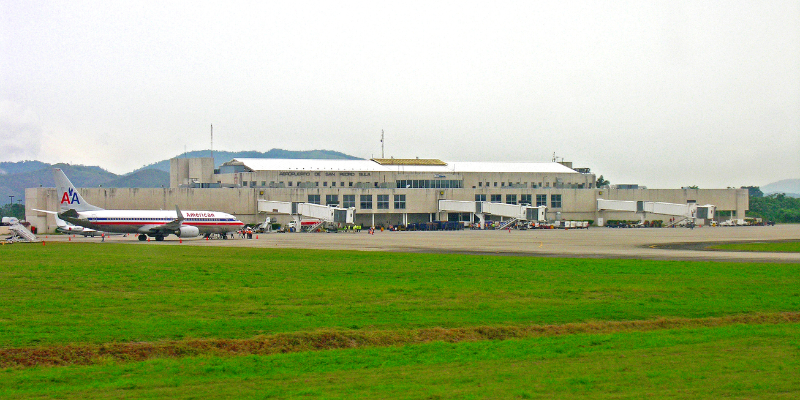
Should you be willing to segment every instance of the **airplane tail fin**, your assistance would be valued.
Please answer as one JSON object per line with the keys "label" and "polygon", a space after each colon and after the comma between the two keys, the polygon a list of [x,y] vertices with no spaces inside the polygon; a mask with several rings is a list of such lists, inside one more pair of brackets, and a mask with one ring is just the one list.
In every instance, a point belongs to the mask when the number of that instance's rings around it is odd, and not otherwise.
{"label": "airplane tail fin", "polygon": [[81,195],[60,168],[54,168],[53,173],[57,192],[60,197],[60,202],[59,211],[65,211],[71,209],[78,211],[83,211],[102,210],[102,208],[94,206],[85,201]]}

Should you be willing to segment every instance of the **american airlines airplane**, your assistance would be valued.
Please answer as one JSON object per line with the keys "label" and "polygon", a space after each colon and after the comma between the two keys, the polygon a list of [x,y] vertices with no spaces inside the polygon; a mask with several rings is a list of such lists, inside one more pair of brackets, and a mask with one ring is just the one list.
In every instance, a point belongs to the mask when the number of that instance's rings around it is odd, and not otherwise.
{"label": "american airlines airplane", "polygon": [[81,227],[112,233],[128,233],[137,234],[140,241],[146,241],[148,236],[153,237],[158,241],[163,241],[164,237],[173,234],[181,238],[212,234],[222,234],[223,238],[227,238],[227,233],[237,231],[245,225],[232,215],[226,213],[214,211],[182,211],[176,206],[175,211],[153,210],[106,210],[92,205],[85,201],[60,168],[54,168],[54,177],[57,193],[62,193],[59,207],[61,212],[57,213],[52,211],[36,210],[57,215],[59,219]]}

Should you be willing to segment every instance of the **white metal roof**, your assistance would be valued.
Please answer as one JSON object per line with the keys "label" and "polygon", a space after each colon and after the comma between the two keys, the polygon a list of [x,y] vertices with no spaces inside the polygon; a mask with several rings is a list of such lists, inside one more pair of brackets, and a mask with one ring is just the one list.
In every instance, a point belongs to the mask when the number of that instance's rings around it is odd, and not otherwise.
{"label": "white metal roof", "polygon": [[561,164],[553,162],[543,163],[517,162],[446,162],[447,166],[425,165],[382,165],[370,160],[305,159],[240,158],[236,158],[231,161],[238,161],[254,171],[348,171],[379,172],[429,172],[452,173],[472,172],[497,173],[579,173]]}

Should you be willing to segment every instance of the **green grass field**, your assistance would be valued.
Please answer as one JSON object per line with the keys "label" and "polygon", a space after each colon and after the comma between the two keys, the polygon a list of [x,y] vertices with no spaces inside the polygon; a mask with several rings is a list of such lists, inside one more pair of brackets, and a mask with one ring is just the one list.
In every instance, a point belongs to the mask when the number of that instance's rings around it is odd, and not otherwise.
{"label": "green grass field", "polygon": [[800,252],[800,241],[796,242],[775,242],[753,243],[731,243],[715,245],[711,247],[712,249],[727,250],[762,252]]}
{"label": "green grass field", "polygon": [[794,398],[800,395],[800,265],[740,263],[576,259],[133,245],[89,243],[51,243],[0,247],[0,367],[0,397],[168,398],[275,398],[298,397],[345,398],[529,398],[703,397]]}

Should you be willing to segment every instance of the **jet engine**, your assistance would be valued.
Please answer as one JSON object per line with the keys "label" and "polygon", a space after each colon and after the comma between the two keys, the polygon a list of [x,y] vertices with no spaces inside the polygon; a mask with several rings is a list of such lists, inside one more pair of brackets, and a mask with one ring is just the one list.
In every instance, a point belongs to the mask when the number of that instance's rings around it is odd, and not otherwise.
{"label": "jet engine", "polygon": [[181,226],[179,230],[175,233],[177,236],[182,238],[185,237],[195,237],[200,235],[199,229],[197,227],[193,226],[188,226],[184,225],[186,226]]}

